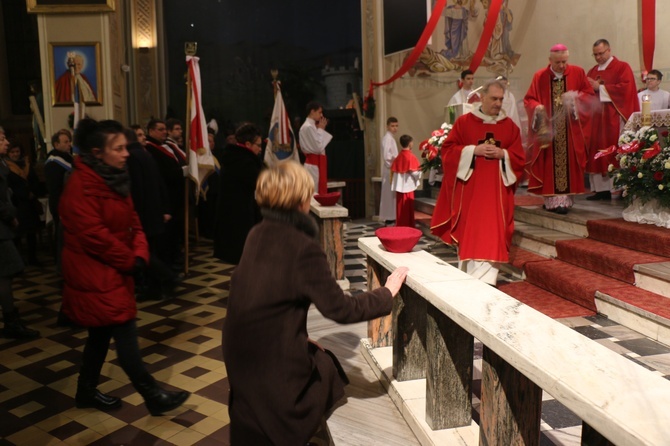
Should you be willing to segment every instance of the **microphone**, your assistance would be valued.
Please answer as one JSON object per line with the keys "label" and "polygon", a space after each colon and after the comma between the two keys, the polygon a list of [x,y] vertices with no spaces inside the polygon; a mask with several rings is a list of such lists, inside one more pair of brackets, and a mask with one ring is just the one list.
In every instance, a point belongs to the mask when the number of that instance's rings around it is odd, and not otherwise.
{"label": "microphone", "polygon": [[[484,88],[484,85],[482,85],[477,88],[469,93],[466,98],[466,102],[469,102],[470,98]],[[499,81],[503,79],[503,76],[499,76],[494,79],[497,81]]]}

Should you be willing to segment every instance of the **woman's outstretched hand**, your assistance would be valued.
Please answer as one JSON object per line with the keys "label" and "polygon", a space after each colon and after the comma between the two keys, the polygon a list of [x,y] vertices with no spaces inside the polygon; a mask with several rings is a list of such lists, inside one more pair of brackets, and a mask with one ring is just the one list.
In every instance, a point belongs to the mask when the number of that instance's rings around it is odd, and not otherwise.
{"label": "woman's outstretched hand", "polygon": [[389,289],[394,297],[397,295],[401,287],[404,282],[406,277],[409,270],[407,267],[400,267],[396,269],[389,275],[385,284],[385,287]]}

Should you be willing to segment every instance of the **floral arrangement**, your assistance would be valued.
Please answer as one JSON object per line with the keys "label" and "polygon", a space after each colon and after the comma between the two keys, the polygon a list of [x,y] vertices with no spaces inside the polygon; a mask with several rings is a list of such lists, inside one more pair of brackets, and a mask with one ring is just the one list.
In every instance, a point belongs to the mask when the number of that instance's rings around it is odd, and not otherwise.
{"label": "floral arrangement", "polygon": [[452,124],[443,123],[439,129],[432,132],[431,137],[421,143],[419,147],[422,159],[421,166],[422,173],[431,169],[435,169],[441,171],[442,166],[440,153],[442,145],[452,128]]}
{"label": "floral arrangement", "polygon": [[613,179],[615,187],[622,188],[622,197],[626,205],[630,204],[637,198],[644,204],[652,200],[657,200],[662,207],[670,207],[670,150],[667,132],[665,132],[662,139],[654,127],[643,126],[637,132],[629,131],[624,131],[620,137],[619,144],[597,154],[596,157],[607,156],[615,153],[617,164],[610,164],[608,168],[610,175]]}

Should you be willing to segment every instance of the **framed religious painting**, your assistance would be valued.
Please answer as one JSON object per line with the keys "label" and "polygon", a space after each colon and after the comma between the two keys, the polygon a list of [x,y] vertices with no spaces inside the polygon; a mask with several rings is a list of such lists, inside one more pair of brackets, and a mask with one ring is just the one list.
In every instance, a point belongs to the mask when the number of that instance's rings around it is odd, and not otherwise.
{"label": "framed religious painting", "polygon": [[40,13],[44,14],[53,13],[81,13],[104,12],[113,12],[115,9],[115,0],[26,0],[27,8],[28,13]]}
{"label": "framed religious painting", "polygon": [[101,62],[99,41],[92,43],[49,43],[50,66],[52,82],[51,86],[52,106],[72,106],[74,102],[82,102],[88,105],[102,105]]}

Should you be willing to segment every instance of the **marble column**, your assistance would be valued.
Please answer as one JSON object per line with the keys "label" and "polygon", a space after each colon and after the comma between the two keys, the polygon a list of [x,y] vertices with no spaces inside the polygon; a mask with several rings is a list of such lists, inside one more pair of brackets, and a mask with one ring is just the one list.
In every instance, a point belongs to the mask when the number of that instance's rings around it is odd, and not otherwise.
{"label": "marble column", "polygon": [[483,351],[480,422],[480,445],[539,445],[540,435],[542,389],[501,358],[485,345]]}
{"label": "marble column", "polygon": [[315,218],[319,228],[320,243],[327,257],[330,268],[336,280],[341,281],[345,281],[343,254],[344,256],[344,247],[343,222],[345,218],[348,218],[348,210],[340,205],[330,206],[322,206],[314,200],[312,200],[310,211]]}
{"label": "marble column", "polygon": [[[388,315],[372,320],[368,322],[368,336],[371,340],[371,346],[374,348],[391,346],[393,337],[392,324],[393,319],[392,315]],[[385,283],[387,278],[390,273],[370,257],[368,255],[367,260],[367,276],[368,290],[373,290],[381,286]]]}
{"label": "marble column", "polygon": [[470,425],[472,418],[472,377],[474,345],[474,337],[432,305],[427,302],[426,340],[427,364],[426,381],[426,422],[433,430],[453,428]]}
{"label": "marble column", "polygon": [[401,289],[398,296],[394,299],[392,328],[393,332],[393,376],[399,381],[419,379],[425,378],[426,374],[426,301],[410,288],[404,285]]}

